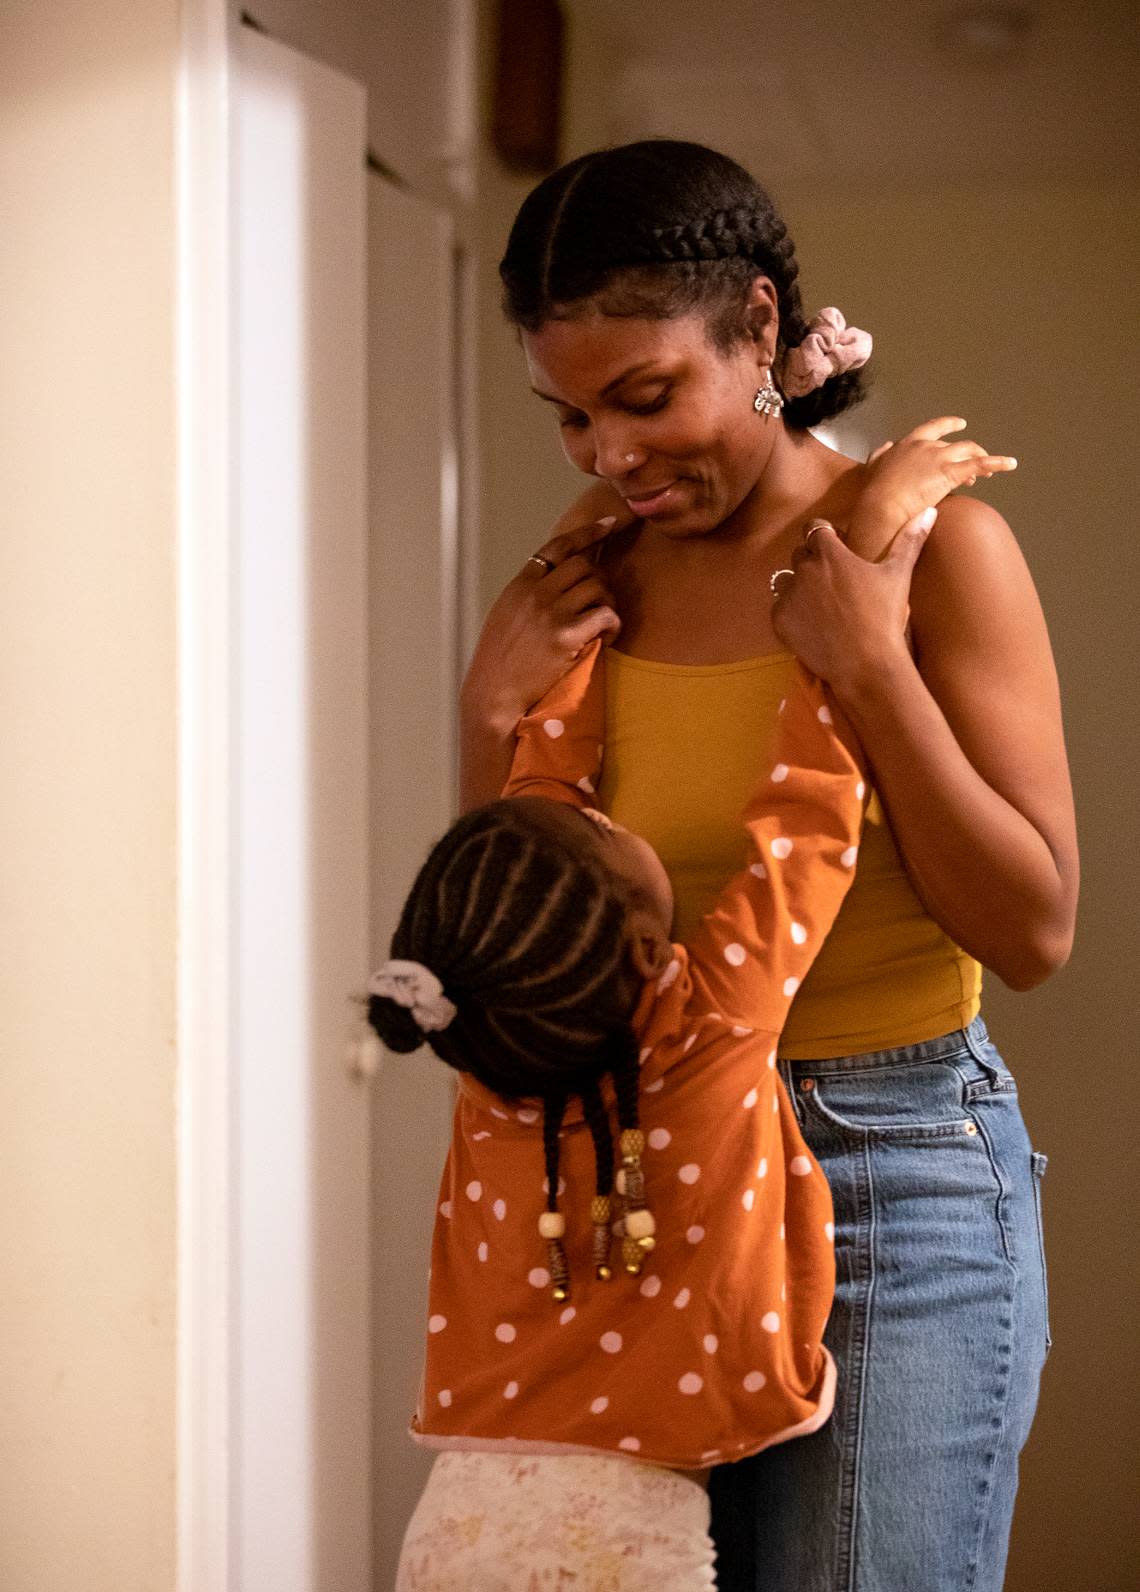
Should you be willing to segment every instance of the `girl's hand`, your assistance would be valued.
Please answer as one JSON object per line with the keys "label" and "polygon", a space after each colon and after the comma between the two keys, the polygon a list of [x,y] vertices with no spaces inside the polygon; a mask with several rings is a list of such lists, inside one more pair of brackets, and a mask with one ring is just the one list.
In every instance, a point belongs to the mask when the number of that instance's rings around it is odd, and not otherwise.
{"label": "girl's hand", "polygon": [[461,692],[465,712],[503,733],[511,733],[520,719],[570,667],[584,647],[599,636],[611,641],[621,628],[609,589],[598,572],[590,553],[616,527],[618,516],[606,516],[550,538],[506,586],[488,614]]}
{"label": "girl's hand", "polygon": [[893,535],[898,528],[956,488],[972,486],[977,480],[1016,469],[1016,459],[989,454],[978,444],[962,438],[948,443],[944,438],[965,428],[966,420],[946,416],[921,424],[895,443],[888,442],[874,452],[867,463],[865,482],[853,512],[848,545],[865,555],[877,552],[884,536]]}
{"label": "girl's hand", "polygon": [[869,563],[848,548],[828,521],[813,521],[802,544],[793,555],[791,569],[779,582],[772,612],[775,633],[808,670],[830,684],[842,702],[844,694],[906,652],[911,575],[937,512],[930,507],[904,525],[879,563]]}

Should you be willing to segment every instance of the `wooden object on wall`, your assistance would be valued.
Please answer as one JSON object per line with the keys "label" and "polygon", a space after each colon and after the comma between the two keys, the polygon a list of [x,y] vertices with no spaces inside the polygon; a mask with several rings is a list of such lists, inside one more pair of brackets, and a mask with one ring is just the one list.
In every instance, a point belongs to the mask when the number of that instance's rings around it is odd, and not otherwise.
{"label": "wooden object on wall", "polygon": [[564,24],[560,0],[499,0],[492,111],[492,146],[503,163],[514,171],[535,175],[551,171],[559,164]]}

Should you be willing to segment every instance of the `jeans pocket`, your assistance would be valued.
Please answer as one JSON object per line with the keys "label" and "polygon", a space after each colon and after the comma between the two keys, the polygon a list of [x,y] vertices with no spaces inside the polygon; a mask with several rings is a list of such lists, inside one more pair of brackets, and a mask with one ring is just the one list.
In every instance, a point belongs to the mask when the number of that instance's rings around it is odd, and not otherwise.
{"label": "jeans pocket", "polygon": [[1048,1283],[1042,1215],[1042,1200],[1041,1185],[1048,1163],[1048,1156],[1034,1150],[1031,1154],[1031,1164],[1038,1245],[1041,1273],[1042,1303],[1044,1330],[1045,1358],[1047,1358],[1052,1346]]}
{"label": "jeans pocket", "polygon": [[890,1067],[834,1073],[799,1079],[797,1092],[806,1116],[842,1137],[854,1136],[892,1142],[936,1142],[978,1135],[978,1128],[969,1107],[963,1066],[954,1059],[901,1064]]}

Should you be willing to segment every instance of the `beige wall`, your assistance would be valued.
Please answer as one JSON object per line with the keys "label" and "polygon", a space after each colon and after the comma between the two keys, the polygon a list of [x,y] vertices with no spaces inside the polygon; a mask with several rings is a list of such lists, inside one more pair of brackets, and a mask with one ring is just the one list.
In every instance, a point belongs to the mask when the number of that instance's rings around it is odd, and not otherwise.
{"label": "beige wall", "polygon": [[1051,1157],[1044,1187],[1054,1340],[1035,1429],[1026,1452],[1007,1592],[1041,1587],[1120,1589],[1140,1578],[1140,1558],[1129,1520],[1136,1484],[1137,1381],[1132,1372],[1137,1298],[1132,1223],[1135,1159],[1132,1126],[1140,1109],[1132,996],[1140,947],[1131,882],[1140,871],[1134,787],[1138,721],[1134,610],[1140,559],[1133,529],[1140,486],[1134,421],[1137,359],[1136,282],[1140,264],[1140,190],[1122,185],[842,197],[788,193],[782,197],[802,261],[807,305],[835,302],[878,339],[877,383],[894,431],[932,413],[960,413],[971,421],[971,434],[1020,459],[1018,474],[985,492],[1016,530],[1042,595],[1060,672],[1082,847],[1083,887],[1077,942],[1069,967],[1035,993],[1014,996],[991,977],[984,1004],[991,1028],[1019,1080],[1024,1112],[1035,1144]]}
{"label": "beige wall", "polygon": [[0,1433],[0,1583],[7,1592],[149,1592],[174,1584],[175,995],[175,659],[173,381],[173,91],[178,7],[174,0],[77,6],[56,0],[7,0],[0,25],[0,424],[0,691],[3,715],[0,791],[0,1101]]}
{"label": "beige wall", "polygon": [[[1140,261],[1140,194],[1133,188],[1087,187],[848,195],[796,192],[779,195],[798,245],[808,309],[834,302],[877,337],[877,408],[894,433],[936,413],[961,412],[985,444],[1019,456],[1020,472],[986,491],[1017,531],[1041,591],[1058,657],[1081,824],[1085,886],[1077,946],[1068,969],[1030,996],[1014,996],[990,978],[984,1008],[1018,1079],[1034,1143],[1052,1158],[1045,1189],[1055,1348],[1047,1369],[1038,1424],[1027,1452],[1007,1589],[1018,1592],[1049,1586],[1117,1592],[1140,1574],[1130,1517],[1136,1477],[1130,1457],[1139,1423],[1133,1362],[1136,1306],[1132,1226],[1132,1125],[1139,1111],[1132,992],[1139,950],[1133,880],[1140,874],[1133,780],[1138,722],[1133,607],[1140,584],[1134,522],[1137,497],[1135,287]],[[526,391],[520,354],[496,316],[493,272],[514,209],[528,186],[500,175],[485,186],[482,351],[484,595],[488,603],[578,488],[559,452],[555,427]],[[580,73],[567,154],[590,145],[589,73]]]}

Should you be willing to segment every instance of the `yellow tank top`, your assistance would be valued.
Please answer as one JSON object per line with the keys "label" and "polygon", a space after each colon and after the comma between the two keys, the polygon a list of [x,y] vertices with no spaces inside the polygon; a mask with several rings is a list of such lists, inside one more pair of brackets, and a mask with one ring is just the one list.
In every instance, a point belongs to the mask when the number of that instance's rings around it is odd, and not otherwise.
{"label": "yellow tank top", "polygon": [[[677,902],[673,936],[683,943],[747,855],[741,814],[766,765],[776,709],[786,690],[794,660],[788,652],[722,665],[694,666],[646,662],[610,649],[606,655],[607,729],[600,800],[607,813],[654,844],[672,882]],[[794,1059],[815,1059],[918,1043],[966,1025],[980,1009],[981,968],[930,919],[911,886],[877,797],[871,794],[855,878],[831,932],[792,1005],[780,1053]]]}

